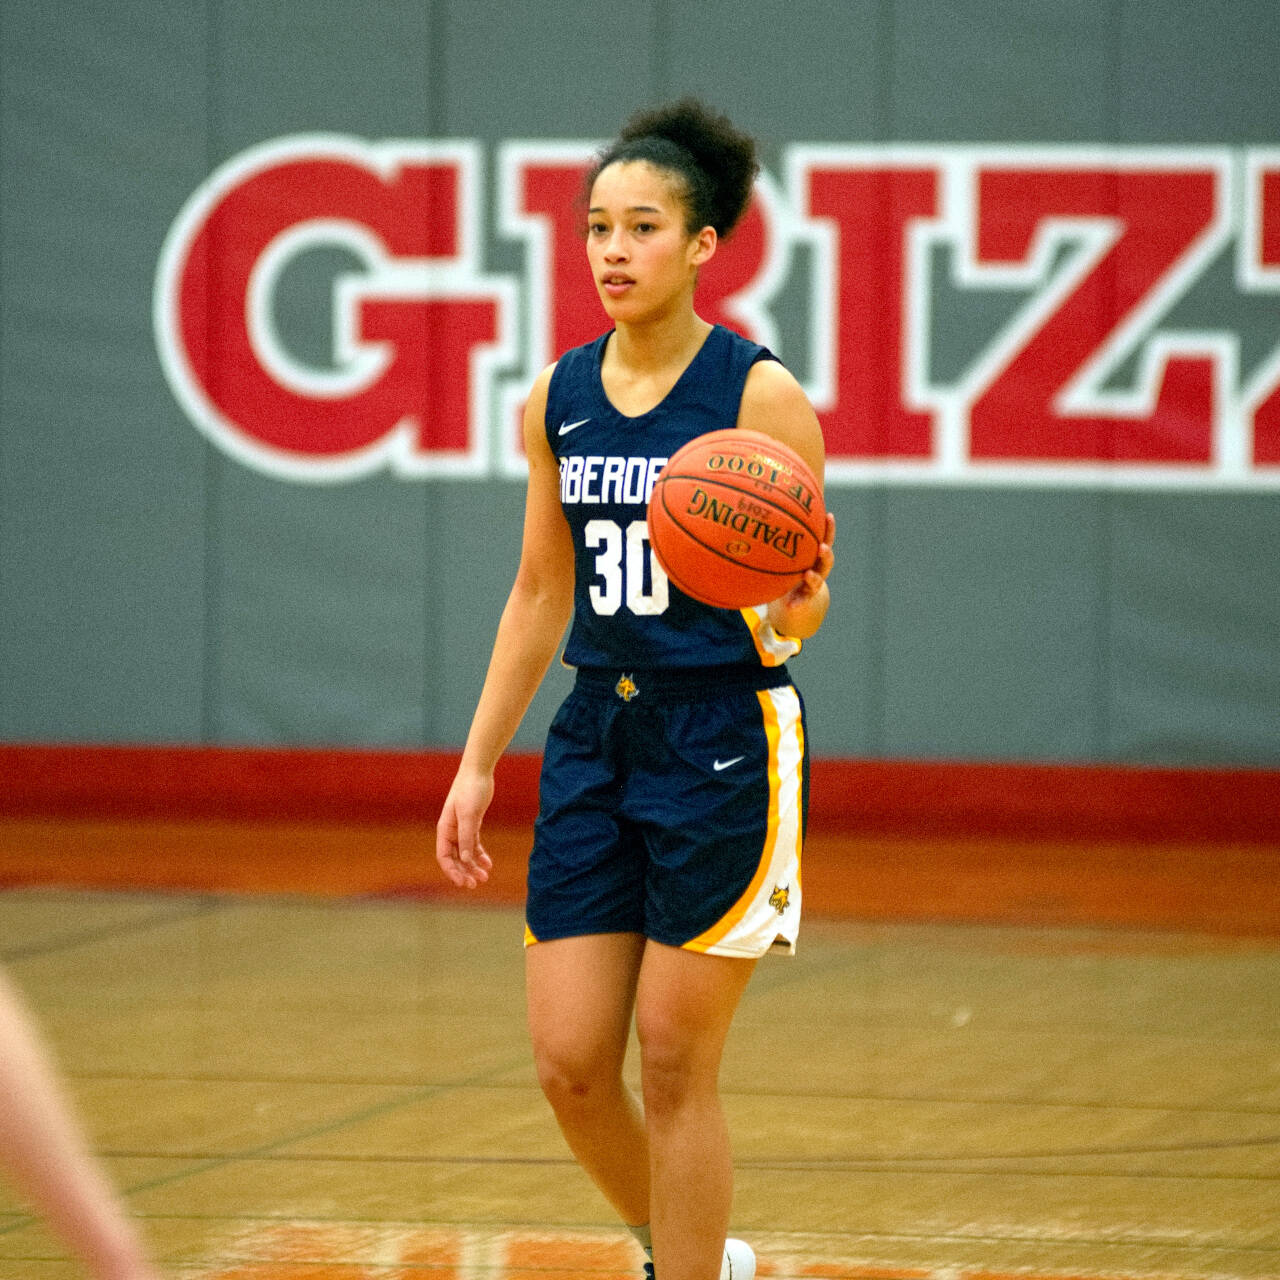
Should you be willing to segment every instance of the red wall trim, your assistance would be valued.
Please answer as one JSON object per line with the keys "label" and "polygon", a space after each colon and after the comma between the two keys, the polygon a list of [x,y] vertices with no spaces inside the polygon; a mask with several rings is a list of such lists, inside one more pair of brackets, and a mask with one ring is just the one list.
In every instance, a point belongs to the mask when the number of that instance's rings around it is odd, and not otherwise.
{"label": "red wall trim", "polygon": [[817,791],[812,808],[814,824],[839,823],[844,812],[852,829],[881,834],[893,832],[910,836],[974,835],[1061,840],[1137,840],[1280,843],[1280,771],[1170,768],[1054,764],[828,761],[814,766],[814,784]]}
{"label": "red wall trim", "polygon": [[[14,816],[143,817],[264,820],[269,819],[434,822],[459,762],[457,753],[289,748],[158,746],[0,745],[0,813]],[[496,820],[518,822],[532,818],[539,757],[513,754],[501,761],[500,784],[491,812]]]}
{"label": "red wall trim", "polygon": [[[810,818],[815,829],[855,833],[930,836],[992,835],[1063,840],[1120,840],[1133,839],[1280,843],[1280,772],[1259,770],[1114,767],[1083,765],[817,760],[813,766]],[[0,745],[0,816],[335,820],[355,822],[433,823],[458,765],[456,752],[172,746]],[[523,824],[533,820],[539,756],[514,752],[501,761],[490,823]]]}

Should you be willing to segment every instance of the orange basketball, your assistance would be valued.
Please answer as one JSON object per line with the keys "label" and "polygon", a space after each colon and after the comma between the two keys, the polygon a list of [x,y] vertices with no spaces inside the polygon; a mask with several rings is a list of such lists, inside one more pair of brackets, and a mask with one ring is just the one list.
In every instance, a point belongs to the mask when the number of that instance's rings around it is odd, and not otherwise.
{"label": "orange basketball", "polygon": [[757,431],[727,429],[699,436],[674,453],[657,477],[647,511],[650,543],[668,578],[685,593],[705,603],[726,608],[742,608],[770,602],[793,588],[816,562],[827,518],[820,488],[806,463],[790,448]]}

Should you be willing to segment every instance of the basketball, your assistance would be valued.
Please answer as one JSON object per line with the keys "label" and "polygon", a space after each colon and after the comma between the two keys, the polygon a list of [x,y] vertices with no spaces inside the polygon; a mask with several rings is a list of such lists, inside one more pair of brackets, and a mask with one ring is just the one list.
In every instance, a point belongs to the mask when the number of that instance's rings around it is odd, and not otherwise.
{"label": "basketball", "polygon": [[706,604],[737,609],[768,603],[792,589],[815,564],[826,526],[826,511],[819,486],[808,466],[792,449],[761,433],[729,428],[699,436],[678,450],[657,476],[647,511],[650,544],[667,577],[684,593]]}

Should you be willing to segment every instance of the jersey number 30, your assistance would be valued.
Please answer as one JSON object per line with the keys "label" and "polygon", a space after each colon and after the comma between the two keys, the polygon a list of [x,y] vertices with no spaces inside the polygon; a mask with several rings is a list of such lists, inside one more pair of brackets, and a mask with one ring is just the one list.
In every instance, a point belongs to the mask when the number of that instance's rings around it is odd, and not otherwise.
{"label": "jersey number 30", "polygon": [[595,560],[596,581],[588,589],[593,609],[598,615],[613,616],[624,603],[631,613],[642,616],[658,615],[666,611],[669,601],[669,582],[649,545],[647,523],[643,520],[632,521],[624,530],[613,520],[593,519],[586,524],[584,532],[586,547],[599,550]]}

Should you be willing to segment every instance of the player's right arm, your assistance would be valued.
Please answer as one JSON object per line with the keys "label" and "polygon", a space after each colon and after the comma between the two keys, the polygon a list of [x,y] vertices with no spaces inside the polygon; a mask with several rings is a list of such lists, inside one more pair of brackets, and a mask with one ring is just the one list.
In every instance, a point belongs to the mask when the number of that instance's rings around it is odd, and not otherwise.
{"label": "player's right arm", "polygon": [[437,824],[436,857],[445,875],[456,886],[473,888],[487,879],[492,864],[480,841],[480,822],[493,794],[494,767],[515,732],[551,662],[571,614],[573,601],[574,555],[571,535],[560,504],[558,464],[547,440],[544,423],[550,371],[548,367],[535,382],[524,411],[523,434],[529,469],[521,558],[513,586],[501,617],[488,669],[458,770]]}
{"label": "player's right arm", "polygon": [[[738,419],[739,428],[755,429],[780,441],[799,453],[821,485],[824,476],[825,450],[820,424],[811,403],[790,371],[777,361],[759,361],[751,368],[745,384]],[[768,620],[778,634],[803,641],[816,633],[825,619],[830,601],[827,579],[834,565],[835,518],[829,512],[816,561],[798,585],[768,606]]]}

